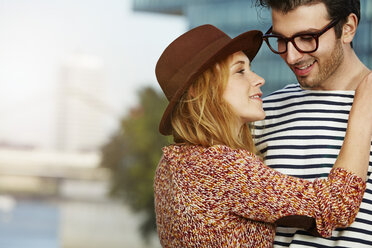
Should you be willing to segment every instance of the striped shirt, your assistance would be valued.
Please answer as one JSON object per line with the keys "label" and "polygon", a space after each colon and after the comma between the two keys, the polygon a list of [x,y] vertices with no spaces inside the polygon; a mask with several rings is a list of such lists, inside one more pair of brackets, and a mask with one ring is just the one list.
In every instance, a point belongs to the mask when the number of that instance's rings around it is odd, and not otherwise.
{"label": "striped shirt", "polygon": [[[345,135],[349,112],[351,108],[355,91],[322,91],[302,90],[299,84],[291,84],[280,90],[273,93],[264,99],[264,107],[266,114],[266,120],[255,123],[256,146],[261,151],[267,165],[285,174],[307,179],[324,178],[328,175],[337,157]],[[372,197],[371,158],[370,158],[367,187],[359,212],[354,223],[346,229],[336,229],[330,239],[314,237],[304,231],[293,228],[277,228],[274,247],[351,247],[355,248],[372,247]]]}

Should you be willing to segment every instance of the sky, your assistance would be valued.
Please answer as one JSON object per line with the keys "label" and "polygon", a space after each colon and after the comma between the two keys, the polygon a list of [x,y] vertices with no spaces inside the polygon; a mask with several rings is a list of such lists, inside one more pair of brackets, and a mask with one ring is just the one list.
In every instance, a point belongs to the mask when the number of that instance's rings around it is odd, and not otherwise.
{"label": "sky", "polygon": [[142,87],[150,85],[158,88],[154,72],[155,64],[161,53],[169,43],[185,31],[188,26],[184,17],[138,12],[133,12],[131,8],[131,0],[0,0],[0,144],[13,144],[49,148],[53,146],[55,134],[57,104],[56,99],[61,67],[66,60],[74,54],[84,54],[96,57],[103,61],[104,69],[104,78],[107,89],[103,103],[112,110],[109,117],[110,121],[106,126],[106,133],[113,132],[118,122],[118,118],[126,114],[130,107],[135,106],[137,93]]}

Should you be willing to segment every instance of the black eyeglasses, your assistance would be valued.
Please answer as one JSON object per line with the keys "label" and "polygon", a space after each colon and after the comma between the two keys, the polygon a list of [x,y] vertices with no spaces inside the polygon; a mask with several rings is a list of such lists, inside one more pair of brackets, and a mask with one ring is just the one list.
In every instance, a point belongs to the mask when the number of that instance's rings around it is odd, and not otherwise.
{"label": "black eyeglasses", "polygon": [[333,27],[338,23],[340,19],[335,19],[318,32],[313,32],[297,34],[291,37],[287,38],[280,35],[272,34],[272,26],[263,36],[263,38],[269,47],[274,53],[278,54],[282,54],[287,52],[287,45],[290,41],[298,51],[302,53],[310,53],[314,52],[318,49],[319,43],[319,37]]}

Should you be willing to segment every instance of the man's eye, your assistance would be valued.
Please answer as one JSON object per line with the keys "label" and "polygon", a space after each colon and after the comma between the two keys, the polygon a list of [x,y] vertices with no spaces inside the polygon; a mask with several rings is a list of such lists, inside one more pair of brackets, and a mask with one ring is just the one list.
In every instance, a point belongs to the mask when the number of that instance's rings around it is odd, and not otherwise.
{"label": "man's eye", "polygon": [[313,39],[314,38],[310,35],[302,35],[304,36],[300,36],[298,37],[300,41],[307,42],[311,42]]}
{"label": "man's eye", "polygon": [[246,69],[242,69],[238,71],[238,73],[243,74],[245,70]]}

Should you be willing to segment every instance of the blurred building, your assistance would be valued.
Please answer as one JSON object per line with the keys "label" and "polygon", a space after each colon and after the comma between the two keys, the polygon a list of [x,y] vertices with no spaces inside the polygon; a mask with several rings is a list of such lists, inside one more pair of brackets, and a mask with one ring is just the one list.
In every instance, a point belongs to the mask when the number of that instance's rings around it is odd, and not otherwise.
{"label": "blurred building", "polygon": [[[133,9],[137,11],[153,12],[166,14],[181,15],[186,16],[190,28],[207,23],[212,24],[216,26],[233,37],[245,31],[252,29],[258,29],[265,33],[271,24],[271,19],[270,12],[265,9],[255,7],[255,0],[133,0]],[[296,82],[294,75],[279,56],[274,54],[268,49],[266,45],[263,45],[252,66],[254,71],[266,79],[266,84],[262,87],[265,95],[289,83]],[[368,0],[361,0],[362,17],[356,37],[353,43],[355,51],[364,63],[370,68],[372,67],[372,60],[371,56],[372,46],[372,1]]]}
{"label": "blurred building", "polygon": [[105,107],[102,100],[105,96],[104,66],[103,61],[99,58],[91,55],[83,54],[74,54],[65,60],[62,66],[59,91],[57,124],[57,149],[63,151],[93,151],[98,149],[104,141],[105,137],[104,129],[105,111]]}

